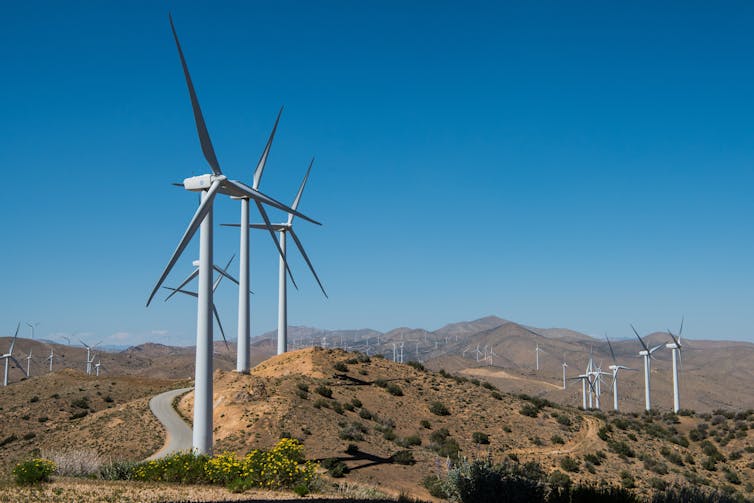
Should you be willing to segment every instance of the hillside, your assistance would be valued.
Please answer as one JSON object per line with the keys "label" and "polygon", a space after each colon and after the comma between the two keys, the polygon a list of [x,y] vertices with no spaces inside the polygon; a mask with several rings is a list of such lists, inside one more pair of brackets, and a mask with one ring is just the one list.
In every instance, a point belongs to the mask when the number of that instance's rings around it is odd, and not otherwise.
{"label": "hillside", "polygon": [[[217,451],[230,450],[240,453],[271,446],[280,436],[291,435],[304,441],[308,455],[319,459],[336,458],[351,468],[347,480],[373,485],[388,493],[405,492],[425,499],[430,497],[420,484],[427,475],[444,473],[448,456],[536,461],[547,474],[560,469],[566,456],[574,459],[579,470],[568,473],[572,480],[626,484],[629,478],[640,492],[650,492],[650,486],[674,482],[690,482],[745,491],[747,482],[754,482],[754,411],[694,417],[592,414],[538,399],[497,392],[493,386],[478,381],[336,350],[309,348],[270,359],[256,367],[249,376],[218,370],[215,375],[215,443]],[[408,449],[416,464],[400,465],[394,455]],[[188,415],[192,397],[190,393],[180,401],[180,408]]]}

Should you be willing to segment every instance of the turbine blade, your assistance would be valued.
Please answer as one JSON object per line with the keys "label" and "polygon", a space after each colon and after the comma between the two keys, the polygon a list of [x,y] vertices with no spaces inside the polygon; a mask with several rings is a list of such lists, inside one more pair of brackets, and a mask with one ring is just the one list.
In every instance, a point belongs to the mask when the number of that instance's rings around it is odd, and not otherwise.
{"label": "turbine blade", "polygon": [[198,298],[198,293],[181,289],[173,288],[165,286],[162,287],[162,288],[173,291],[175,293],[181,293],[185,295],[187,295]]}
{"label": "turbine blade", "polygon": [[227,340],[225,336],[223,327],[221,323],[220,319],[216,306],[213,301],[212,307],[214,316],[220,329],[222,337],[227,349],[229,350],[229,346]]}
{"label": "turbine blade", "polygon": [[608,344],[611,356],[614,363],[617,364],[616,358],[610,341],[606,334],[605,337]]}
{"label": "turbine blade", "polygon": [[667,329],[667,331],[671,338],[673,343],[674,343],[679,347],[680,347],[680,343],[679,339],[675,337],[669,329]]}
{"label": "turbine blade", "polygon": [[329,298],[317,274],[300,241],[294,231],[292,226],[289,231],[293,239],[301,254],[305,260],[308,266],[315,278],[323,293],[326,298]]}
{"label": "turbine blade", "polygon": [[220,186],[220,181],[214,181],[210,187],[206,196],[199,206],[190,223],[162,274],[157,282],[150,295],[146,304],[148,306],[171,270],[210,210],[216,193]]}
{"label": "turbine blade", "polygon": [[258,189],[263,171],[266,164],[279,121],[284,107],[281,106],[274,125],[266,145],[256,167],[253,177],[253,182],[252,186],[254,189]]}
{"label": "turbine blade", "polygon": [[[314,160],[314,158],[312,158],[309,165],[305,175],[302,181],[296,196],[291,207],[293,210],[297,210],[304,189],[310,173]],[[289,214],[287,223],[290,225],[292,224],[294,216],[293,214]]]}
{"label": "turbine blade", "polygon": [[649,351],[649,349],[632,324],[630,325],[633,331],[639,340],[643,348],[647,351]]}
{"label": "turbine blade", "polygon": [[680,327],[678,337],[679,341],[680,339],[681,338],[684,324],[684,320],[685,316],[682,316],[681,324]]}
{"label": "turbine blade", "polygon": [[20,322],[18,322],[17,327],[17,328],[14,335],[14,340],[17,336],[20,328]]}
{"label": "turbine blade", "polygon": [[222,173],[211,142],[190,75],[171,15],[169,15],[171,29],[175,40],[184,74],[189,93],[193,111],[198,135],[200,140],[201,148],[205,158],[216,175],[221,175]]}
{"label": "turbine blade", "polygon": [[[199,274],[199,270],[197,267],[185,280],[174,289],[167,288],[173,291],[165,299],[165,303],[174,295],[185,286]],[[168,287],[163,287],[166,288]]]}
{"label": "turbine blade", "polygon": [[27,378],[29,377],[22,365],[20,364],[16,358],[11,355],[9,357],[14,363],[18,369],[22,371],[22,372]]}
{"label": "turbine blade", "polygon": [[221,277],[224,277],[231,281],[237,285],[239,284],[237,279],[236,279],[225,270],[222,269],[217,266],[213,266],[213,269],[220,274]]}
{"label": "turbine blade", "polygon": [[274,231],[272,230],[269,218],[263,206],[259,201],[255,200],[255,203],[261,215],[278,250],[279,254],[283,261],[286,269],[294,287],[298,289],[287,262],[286,256],[282,249]]}
{"label": "turbine blade", "polygon": [[237,193],[240,196],[244,196],[254,200],[259,203],[263,203],[278,209],[287,213],[292,213],[296,216],[308,221],[317,225],[321,225],[322,224],[293,209],[288,207],[282,203],[238,181],[226,179],[223,182],[227,190]]}

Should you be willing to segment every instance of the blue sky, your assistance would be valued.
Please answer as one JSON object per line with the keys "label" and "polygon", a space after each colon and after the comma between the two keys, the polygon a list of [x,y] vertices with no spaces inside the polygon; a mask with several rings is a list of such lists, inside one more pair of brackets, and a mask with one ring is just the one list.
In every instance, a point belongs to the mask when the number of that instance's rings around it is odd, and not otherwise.
{"label": "blue sky", "polygon": [[[197,140],[189,101],[166,15],[172,11],[220,164],[228,176],[248,182],[280,105],[286,106],[261,188],[274,197],[290,203],[311,156],[317,158],[300,209],[323,222],[321,229],[300,220],[297,229],[331,297],[324,299],[300,257],[293,253],[291,265],[301,290],[289,294],[289,323],[334,329],[369,327],[384,330],[401,325],[434,329],[446,323],[494,314],[534,326],[571,328],[595,335],[630,336],[628,322],[646,331],[675,327],[685,313],[689,337],[754,340],[754,240],[752,233],[754,174],[754,6],[746,2],[617,3],[539,2],[303,2],[249,2],[17,2],[5,6],[0,22],[0,117],[3,233],[0,322],[9,333],[19,319],[40,321],[38,335],[79,332],[117,344],[157,342],[193,344],[196,303],[186,297],[144,308],[144,302],[197,206],[196,196],[169,184],[208,171]],[[276,327],[277,259],[268,235],[252,236],[252,331],[256,335]],[[236,333],[236,290],[225,283],[216,300],[229,333]],[[216,227],[215,258],[221,263],[238,249],[238,231]],[[214,222],[238,222],[238,204],[219,199]],[[168,279],[173,285],[189,272],[198,250],[195,242]]]}

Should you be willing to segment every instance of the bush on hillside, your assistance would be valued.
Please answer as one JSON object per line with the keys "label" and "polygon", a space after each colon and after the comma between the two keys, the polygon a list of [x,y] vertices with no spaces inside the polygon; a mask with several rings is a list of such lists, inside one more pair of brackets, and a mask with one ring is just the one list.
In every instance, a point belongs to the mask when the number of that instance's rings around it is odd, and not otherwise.
{"label": "bush on hillside", "polygon": [[14,467],[12,472],[16,483],[20,485],[31,485],[43,482],[49,482],[52,474],[56,468],[55,464],[49,460],[41,458],[35,458],[18,464]]}
{"label": "bush on hillside", "polygon": [[442,402],[436,401],[432,401],[429,406],[429,411],[434,414],[440,416],[447,416],[451,414],[449,410]]}

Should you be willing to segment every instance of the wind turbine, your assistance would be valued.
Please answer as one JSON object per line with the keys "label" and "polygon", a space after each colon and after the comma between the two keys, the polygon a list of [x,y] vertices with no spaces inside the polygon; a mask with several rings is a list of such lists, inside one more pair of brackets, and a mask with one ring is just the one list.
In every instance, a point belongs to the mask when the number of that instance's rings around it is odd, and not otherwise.
{"label": "wind turbine", "polygon": [[608,344],[613,364],[608,367],[612,372],[613,405],[615,411],[619,411],[618,388],[618,375],[620,370],[636,370],[625,366],[618,365],[615,354],[610,341],[606,334],[605,338]]}
{"label": "wind turbine", "polygon": [[672,358],[673,380],[674,402],[673,409],[675,413],[678,413],[680,409],[679,382],[678,366],[680,362],[681,350],[682,346],[681,341],[684,320],[682,319],[677,339],[669,329],[667,330],[672,340],[672,342],[665,345],[665,347],[671,349]]}
{"label": "wind turbine", "polygon": [[[582,385],[582,409],[587,411],[587,383],[591,389],[592,388],[591,377],[589,373],[585,373],[569,379],[574,380],[580,380]],[[591,397],[591,391],[590,394]]]}
{"label": "wind turbine", "polygon": [[[197,330],[193,435],[192,446],[200,454],[212,454],[212,411],[213,407],[212,362],[212,327],[211,310],[212,306],[213,220],[213,201],[218,193],[233,197],[253,199],[266,224],[270,222],[263,204],[271,206],[318,224],[319,223],[291,209],[272,198],[240,182],[228,179],[222,172],[214,151],[176,31],[171,16],[170,25],[176,45],[191,101],[194,117],[203,154],[211,169],[211,173],[184,179],[184,189],[201,193],[201,201],[184,234],[149,296],[146,305],[150,304],[155,295],[196,232],[200,230],[199,279],[197,310]],[[279,252],[282,252],[272,230],[269,231]]]}
{"label": "wind turbine", "polygon": [[91,364],[93,360],[92,350],[102,342],[102,340],[91,346],[90,346],[83,341],[84,340],[79,339],[82,345],[86,348],[87,352],[86,361],[86,374],[91,376],[91,368],[92,370]]}
{"label": "wind turbine", "polygon": [[536,347],[535,351],[536,353],[536,370],[539,371],[539,353],[544,350],[541,350],[539,344],[537,344]]}
{"label": "wind turbine", "polygon": [[39,322],[36,322],[30,321],[25,324],[31,328],[31,338],[34,339],[35,332],[35,328],[39,325]]}
{"label": "wind turbine", "polygon": [[567,364],[565,360],[565,353],[563,356],[562,368],[563,376],[563,390],[567,389],[566,388],[566,369],[568,365]]}
{"label": "wind turbine", "polygon": [[104,371],[105,370],[107,369],[101,364],[101,360],[99,358],[96,364],[94,364],[95,369],[95,373],[96,377],[99,377],[100,369],[101,367]]}
{"label": "wind turbine", "polygon": [[32,354],[33,348],[30,348],[28,355],[26,357],[27,362],[26,375],[28,377],[30,377],[30,365],[32,358]]}
{"label": "wind turbine", "polygon": [[[286,269],[296,289],[297,288],[286,262],[286,237],[289,232],[297,247],[326,298],[327,294],[320,280],[293,227],[294,214],[289,214],[287,222],[283,223],[270,225],[268,221],[263,224],[252,224],[247,227],[254,229],[261,229],[279,232],[279,247],[281,251],[279,262],[278,334],[278,341],[277,354],[284,354],[287,350],[287,284]],[[293,211],[297,209],[312,167],[314,160],[312,158],[291,207]],[[232,227],[243,226],[243,224],[221,224]]]}
{"label": "wind turbine", "polygon": [[639,335],[633,325],[630,325],[633,331],[644,349],[639,352],[639,356],[643,357],[644,361],[645,392],[645,408],[647,411],[651,410],[650,376],[651,362],[649,360],[655,358],[651,355],[663,346],[662,344],[656,346],[650,349]]}
{"label": "wind turbine", "polygon": [[9,364],[9,360],[12,360],[19,369],[23,372],[25,371],[18,361],[13,355],[13,351],[14,347],[20,327],[20,322],[19,322],[16,330],[11,342],[9,350],[6,354],[0,355],[0,359],[4,359],[4,374],[3,385],[8,386]]}
{"label": "wind turbine", "polygon": [[[173,292],[166,297],[165,301],[169,300],[174,294],[179,293],[197,298],[199,293],[182,289],[186,284],[198,274],[198,269],[195,269],[181,285],[176,288],[166,287],[162,287]],[[232,256],[223,270],[216,265],[213,265],[213,269],[219,273],[218,277],[215,281],[212,288],[213,296],[222,279],[226,277],[237,284],[239,283],[236,279],[229,275],[227,271],[235,256]],[[229,348],[227,340],[225,336],[224,331],[216,306],[213,300],[212,307],[213,315],[220,329],[223,340],[225,342],[226,348]]]}
{"label": "wind turbine", "polygon": [[46,361],[49,361],[49,372],[52,372],[53,370],[53,363],[54,355],[53,348],[50,348],[50,354],[47,358]]}

